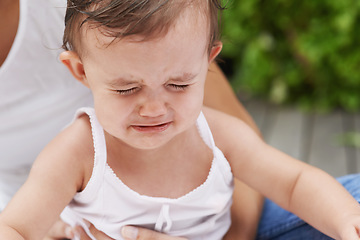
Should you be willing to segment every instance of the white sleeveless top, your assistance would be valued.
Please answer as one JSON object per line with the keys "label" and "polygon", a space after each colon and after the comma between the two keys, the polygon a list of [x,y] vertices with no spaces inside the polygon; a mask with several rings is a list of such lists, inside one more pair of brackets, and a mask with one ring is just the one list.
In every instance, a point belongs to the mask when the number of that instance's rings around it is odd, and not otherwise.
{"label": "white sleeveless top", "polygon": [[66,68],[58,59],[61,50],[66,0],[20,0],[20,19],[17,33],[12,47],[4,63],[0,68],[0,211],[1,211],[26,178],[33,162],[38,154],[50,140],[54,138],[63,127],[73,118],[73,113],[81,106],[92,106],[91,94],[89,90],[74,79]]}
{"label": "white sleeveless top", "polygon": [[79,109],[78,116],[85,112],[90,117],[95,151],[94,168],[89,182],[83,191],[77,194],[62,214],[62,219],[72,225],[79,224],[86,228],[81,219],[85,219],[90,222],[98,229],[114,239],[123,239],[120,234],[122,225],[134,225],[156,230],[170,235],[186,237],[190,239],[196,239],[217,240],[222,239],[229,228],[231,223],[230,214],[230,209],[232,201],[233,183],[233,177],[230,166],[221,151],[215,146],[212,135],[205,118],[202,112],[197,120],[197,127],[202,138],[212,151],[214,156],[209,174],[205,182],[194,190],[181,197],[174,199],[141,195],[128,187],[117,177],[107,163],[106,145],[104,136],[104,132],[95,115],[94,108]]}

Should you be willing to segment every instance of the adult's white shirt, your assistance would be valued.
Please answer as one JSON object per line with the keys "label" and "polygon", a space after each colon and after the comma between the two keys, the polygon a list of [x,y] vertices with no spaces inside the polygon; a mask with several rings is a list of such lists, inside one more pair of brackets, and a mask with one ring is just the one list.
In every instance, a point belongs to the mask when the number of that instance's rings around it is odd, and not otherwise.
{"label": "adult's white shirt", "polygon": [[20,0],[20,17],[18,29],[13,45],[4,63],[0,68],[0,212],[25,180],[32,164],[41,150],[66,124],[70,122],[75,112],[80,106],[92,106],[91,94],[89,90],[74,79],[66,68],[58,59],[61,49],[64,24],[64,17],[66,4],[66,0]]}

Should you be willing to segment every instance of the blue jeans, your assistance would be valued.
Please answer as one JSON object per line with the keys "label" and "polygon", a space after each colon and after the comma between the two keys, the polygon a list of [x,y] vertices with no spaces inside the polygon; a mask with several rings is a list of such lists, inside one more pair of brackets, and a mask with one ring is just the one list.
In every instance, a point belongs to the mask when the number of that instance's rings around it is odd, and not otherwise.
{"label": "blue jeans", "polygon": [[[332,239],[315,229],[293,214],[279,207],[279,206],[267,199],[266,199],[264,204],[264,208],[258,229],[257,238],[255,239],[262,240],[313,240],[325,240]],[[338,178],[338,180],[360,203],[360,174],[354,174]]]}

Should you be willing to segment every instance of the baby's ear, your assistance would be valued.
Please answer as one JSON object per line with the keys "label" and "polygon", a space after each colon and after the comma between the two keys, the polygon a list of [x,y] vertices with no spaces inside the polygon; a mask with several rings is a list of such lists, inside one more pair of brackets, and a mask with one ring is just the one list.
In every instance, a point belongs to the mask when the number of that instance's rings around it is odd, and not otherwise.
{"label": "baby's ear", "polygon": [[223,45],[221,41],[219,41],[214,44],[214,45],[211,49],[209,56],[209,63],[210,63],[218,56],[222,49]]}
{"label": "baby's ear", "polygon": [[65,51],[60,54],[60,61],[67,67],[74,77],[87,87],[89,87],[88,83],[84,69],[83,64],[78,54],[73,51]]}

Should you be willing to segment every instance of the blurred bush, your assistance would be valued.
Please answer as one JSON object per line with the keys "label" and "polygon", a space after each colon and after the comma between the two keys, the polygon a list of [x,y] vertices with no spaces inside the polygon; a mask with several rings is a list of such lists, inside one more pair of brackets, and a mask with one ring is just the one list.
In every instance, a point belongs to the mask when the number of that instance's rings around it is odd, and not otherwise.
{"label": "blurred bush", "polygon": [[262,96],[276,103],[295,103],[306,109],[328,110],[339,107],[351,111],[360,110],[360,1],[352,0],[293,1],[285,0],[233,0],[227,2],[227,9],[223,12],[222,21],[222,37],[224,45],[221,57],[231,69],[227,72],[235,91],[242,89],[247,91],[256,96]]}

